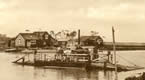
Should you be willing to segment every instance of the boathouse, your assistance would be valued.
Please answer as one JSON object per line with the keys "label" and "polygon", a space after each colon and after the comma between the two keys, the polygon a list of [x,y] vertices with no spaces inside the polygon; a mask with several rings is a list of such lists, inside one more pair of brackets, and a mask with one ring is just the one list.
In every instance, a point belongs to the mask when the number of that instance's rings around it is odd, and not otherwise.
{"label": "boathouse", "polygon": [[38,39],[38,37],[32,33],[19,33],[15,40],[15,47],[23,47],[27,48],[31,47],[36,46],[36,42]]}
{"label": "boathouse", "polygon": [[80,44],[83,46],[93,46],[102,45],[103,43],[103,39],[99,36],[81,36],[80,39]]}
{"label": "boathouse", "polygon": [[47,47],[52,46],[55,44],[56,40],[52,37],[51,38],[51,34],[50,36],[46,31],[42,31],[40,32],[39,30],[38,32],[28,33],[19,33],[15,39],[15,47],[28,48],[33,48],[38,47],[39,48],[43,48]]}
{"label": "boathouse", "polygon": [[38,37],[37,43],[37,47],[45,48],[56,45],[57,40],[54,39],[48,32],[44,31],[39,31],[32,33]]}
{"label": "boathouse", "polygon": [[57,41],[58,41],[58,45],[62,47],[65,47],[68,43],[68,39],[64,38],[58,38]]}

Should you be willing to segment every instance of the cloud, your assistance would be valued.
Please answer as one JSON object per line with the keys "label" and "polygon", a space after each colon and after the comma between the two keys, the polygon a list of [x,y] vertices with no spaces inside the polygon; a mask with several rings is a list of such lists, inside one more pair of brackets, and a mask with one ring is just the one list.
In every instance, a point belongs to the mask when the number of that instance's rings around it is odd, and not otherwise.
{"label": "cloud", "polygon": [[[138,39],[139,34],[142,34],[144,29],[145,23],[144,24],[145,18],[145,7],[144,9],[145,0],[139,0],[141,1],[135,0],[0,0],[0,26],[3,29],[0,31],[8,34],[14,36],[18,33],[24,31],[27,27],[27,29],[36,30],[42,26],[42,30],[51,30],[70,29],[82,29],[82,34],[88,34],[90,29],[91,30],[95,30],[99,32],[107,37],[109,33],[111,35],[110,30],[112,25],[117,26],[117,31],[119,28],[119,33],[120,33],[122,37],[118,39],[121,41],[129,40],[133,40],[134,39],[126,38],[122,38],[127,36],[124,35],[130,36],[128,35],[130,34],[125,34],[129,29],[133,29],[131,30],[134,31],[129,33],[135,34],[136,29],[137,30],[141,30],[135,35],[131,35]],[[142,39],[142,41],[145,40],[145,39]]]}

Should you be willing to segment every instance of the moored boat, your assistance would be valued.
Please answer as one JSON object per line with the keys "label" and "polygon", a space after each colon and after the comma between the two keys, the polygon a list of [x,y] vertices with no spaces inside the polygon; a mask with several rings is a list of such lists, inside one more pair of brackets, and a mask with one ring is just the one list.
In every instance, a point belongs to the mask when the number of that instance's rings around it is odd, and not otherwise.
{"label": "moored boat", "polygon": [[15,48],[8,48],[10,49],[5,49],[5,52],[17,52],[22,51]]}
{"label": "moored boat", "polygon": [[[73,51],[70,53],[62,53],[61,50],[55,53],[56,54],[51,53],[49,53],[45,50],[46,51],[41,50],[37,50],[33,51],[34,53],[34,61],[25,61],[25,57],[24,56],[20,59],[17,60],[12,63],[15,63],[25,65],[41,66],[51,66],[66,67],[76,67],[85,68],[90,66],[90,54],[89,56],[88,51],[81,49]],[[22,62],[18,62],[21,60],[22,58]],[[51,52],[53,52],[52,50]],[[49,55],[51,54],[51,56]]]}
{"label": "moored boat", "polygon": [[34,62],[36,66],[52,66],[67,67],[88,67],[90,64],[90,57],[87,51],[86,51],[82,49],[81,50],[77,51],[79,50],[72,51],[71,53],[63,53],[61,50],[59,51],[54,55],[52,56],[54,57],[49,58],[48,54],[46,53],[36,53],[35,56]]}

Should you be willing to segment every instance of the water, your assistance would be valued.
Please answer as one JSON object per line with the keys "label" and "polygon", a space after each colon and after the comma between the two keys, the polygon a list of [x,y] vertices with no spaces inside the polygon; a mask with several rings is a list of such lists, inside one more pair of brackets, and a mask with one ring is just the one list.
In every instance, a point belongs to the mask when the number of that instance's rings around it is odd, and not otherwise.
{"label": "water", "polygon": [[[66,68],[68,69],[47,69],[41,68],[30,66],[26,66],[18,65],[11,63],[12,61],[16,59],[16,57],[20,55],[21,54],[8,53],[0,52],[0,80],[114,80],[114,72],[112,71],[108,71],[98,70],[88,71],[81,69],[75,69],[77,68],[72,69]],[[124,57],[131,64],[129,64],[125,61],[122,58],[118,57],[117,58],[119,62],[119,63],[127,65],[131,65],[132,64],[131,62],[135,63],[136,65],[143,66],[145,67],[145,51],[120,51],[116,53],[119,54],[117,55]],[[143,70],[139,70],[124,72],[119,72],[118,75],[118,80],[124,80],[126,77],[131,75],[135,73],[144,72],[145,70],[145,69],[141,69]]]}

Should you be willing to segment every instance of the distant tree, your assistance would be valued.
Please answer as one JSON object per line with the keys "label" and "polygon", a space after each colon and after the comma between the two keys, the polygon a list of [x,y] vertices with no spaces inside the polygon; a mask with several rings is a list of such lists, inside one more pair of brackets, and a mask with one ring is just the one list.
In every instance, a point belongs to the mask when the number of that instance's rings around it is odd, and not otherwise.
{"label": "distant tree", "polygon": [[57,32],[55,35],[56,39],[58,37],[62,37],[61,32]]}
{"label": "distant tree", "polygon": [[26,29],[25,32],[30,32],[30,30],[28,29]]}
{"label": "distant tree", "polygon": [[104,36],[102,36],[102,38],[107,38]]}
{"label": "distant tree", "polygon": [[66,34],[67,38],[72,42],[72,45],[74,41],[74,37],[76,37],[77,33],[76,31],[71,31],[73,32],[69,32]]}
{"label": "distant tree", "polygon": [[100,32],[92,31],[91,32],[91,36],[97,36],[99,33]]}
{"label": "distant tree", "polygon": [[65,38],[71,40],[75,39],[74,38],[77,34],[77,32],[75,31],[63,30],[59,32],[55,33],[52,29],[52,31],[50,31],[50,33],[56,40],[59,36],[59,38]]}
{"label": "distant tree", "polygon": [[51,36],[56,39],[55,33],[52,29],[50,32],[50,34]]}
{"label": "distant tree", "polygon": [[58,38],[56,37],[61,37],[61,33],[63,32],[59,32],[55,33],[52,29],[50,32],[50,35],[56,39]]}
{"label": "distant tree", "polygon": [[9,40],[11,39],[9,36],[8,38],[6,34],[0,34],[0,49],[1,47],[5,48],[3,47],[8,47]]}
{"label": "distant tree", "polygon": [[77,34],[77,32],[76,31],[72,31],[69,36],[73,39],[74,39],[74,38]]}

